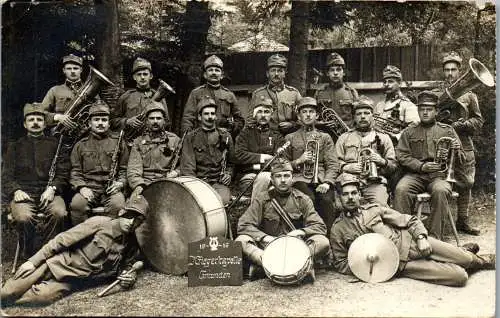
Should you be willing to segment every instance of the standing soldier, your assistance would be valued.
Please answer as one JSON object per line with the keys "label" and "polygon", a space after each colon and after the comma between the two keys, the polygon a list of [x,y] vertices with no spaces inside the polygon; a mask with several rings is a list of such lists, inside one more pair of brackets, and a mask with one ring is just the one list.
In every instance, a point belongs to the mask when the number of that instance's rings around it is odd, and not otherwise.
{"label": "standing soldier", "polygon": [[[152,67],[150,62],[145,59],[139,57],[134,61],[132,69],[133,78],[136,83],[136,88],[128,90],[120,96],[115,106],[111,111],[110,119],[111,129],[116,130],[126,129],[126,131],[133,130],[137,131],[136,136],[141,136],[144,125],[144,113],[145,109],[151,102],[156,90],[151,88],[150,83],[153,78]],[[165,110],[166,117],[165,119],[167,127],[171,126],[167,106],[164,98],[160,101]],[[133,140],[127,140],[129,143]]]}
{"label": "standing soldier", "polygon": [[342,120],[350,127],[352,127],[352,110],[353,102],[358,99],[358,94],[356,90],[344,82],[345,68],[345,62],[340,54],[333,52],[327,57],[327,75],[329,79],[329,84],[316,92],[315,96],[320,106],[333,109]]}
{"label": "standing soldier", "polygon": [[385,90],[385,100],[380,102],[375,106],[374,115],[386,119],[392,123],[397,130],[392,131],[394,137],[402,131],[402,129],[412,123],[418,124],[420,120],[418,114],[417,106],[411,102],[409,98],[404,95],[401,90],[402,75],[400,69],[395,66],[387,65],[383,71],[383,86]]}
{"label": "standing soldier", "polygon": [[300,92],[294,87],[284,84],[287,67],[287,58],[280,54],[274,54],[268,58],[266,75],[268,79],[268,84],[258,89],[253,92],[249,108],[249,116],[248,120],[252,122],[254,108],[258,106],[262,98],[271,99],[273,103],[273,115],[270,124],[271,129],[278,131],[284,136],[298,129],[300,125],[296,122],[297,118],[294,109],[301,97]]}
{"label": "standing soldier", "polygon": [[[76,143],[71,154],[71,173],[70,182],[73,188],[77,192],[73,197],[71,203],[71,219],[74,226],[86,220],[88,211],[93,207],[104,205],[104,212],[107,216],[116,217],[119,210],[123,208],[125,203],[125,198],[122,192],[126,184],[126,171],[128,159],[128,149],[124,142],[118,143],[120,138],[109,131],[109,108],[104,102],[100,100],[91,105],[89,112],[90,120],[90,134]],[[110,172],[116,164],[118,170],[114,179],[110,179]],[[114,158],[118,162],[113,162]]]}
{"label": "standing soldier", "polygon": [[[42,242],[45,243],[50,239],[63,230],[64,218],[67,214],[65,203],[60,195],[68,184],[69,170],[69,161],[67,156],[61,155],[54,161],[58,146],[58,142],[56,138],[44,135],[45,123],[45,114],[42,104],[33,103],[24,105],[24,126],[27,131],[27,135],[9,144],[4,161],[2,176],[4,192],[12,199],[10,206],[12,215],[17,224],[22,242],[25,257],[31,256],[40,246],[34,246],[35,234],[35,225],[39,222],[43,222],[44,227]],[[38,212],[44,213],[44,220],[37,219]],[[51,179],[51,172],[56,174]]]}
{"label": "standing soldier", "polygon": [[315,127],[318,106],[316,100],[311,97],[303,97],[299,102],[297,106],[297,110],[299,121],[303,126],[295,132],[285,136],[285,141],[290,141],[290,145],[285,152],[285,157],[290,160],[294,171],[293,175],[294,179],[294,187],[309,196],[314,203],[315,209],[325,222],[328,232],[336,216],[333,205],[334,197],[334,191],[333,187],[338,169],[336,165],[335,147],[330,135],[317,130]]}
{"label": "standing soldier", "polygon": [[220,84],[223,77],[223,63],[221,59],[214,54],[205,60],[203,65],[204,69],[203,76],[207,83],[192,90],[186,103],[182,120],[182,133],[192,130],[198,127],[198,120],[197,105],[203,99],[208,96],[216,102],[217,108],[217,127],[227,129],[233,136],[237,135],[244,125],[244,120],[240,110],[237,105],[237,99],[233,92],[232,92]]}
{"label": "standing soldier", "polygon": [[373,127],[373,101],[365,96],[360,96],[358,101],[354,103],[354,122],[355,128],[341,135],[336,144],[336,151],[340,173],[347,173],[357,176],[360,180],[362,193],[367,202],[372,203],[377,203],[386,207],[388,203],[387,178],[391,176],[397,168],[397,164],[394,146],[390,138],[387,134],[376,131]]}
{"label": "standing soldier", "polygon": [[231,197],[229,186],[232,176],[233,170],[232,161],[234,157],[234,150],[232,138],[228,131],[220,128],[216,126],[217,117],[216,113],[217,107],[216,101],[206,95],[205,98],[199,101],[197,106],[198,120],[201,126],[191,131],[186,135],[182,151],[180,171],[181,175],[194,176],[203,180],[211,185],[219,194],[224,204],[228,203]]}
{"label": "standing soldier", "polygon": [[82,73],[83,59],[75,55],[71,54],[63,57],[63,72],[66,78],[65,83],[60,85],[54,86],[49,89],[42,102],[44,110],[47,112],[47,126],[52,126],[58,123],[71,130],[77,128],[77,123],[71,119],[69,115],[65,115],[64,112],[66,111],[70,101],[74,98],[77,92],[82,85],[81,74]]}
{"label": "standing soldier", "polygon": [[152,102],[146,109],[146,131],[142,136],[134,140],[130,153],[127,170],[127,177],[128,183],[133,191],[132,196],[141,194],[144,188],[156,180],[168,178],[174,178],[178,176],[180,172],[177,166],[172,166],[173,157],[180,141],[178,136],[166,130],[165,111],[162,105],[157,102]]}
{"label": "standing soldier", "polygon": [[[472,92],[467,92],[456,100],[460,105],[450,109],[450,116],[447,121],[455,130],[461,141],[465,154],[465,160],[455,169],[455,177],[457,180],[457,191],[459,195],[457,202],[458,218],[456,226],[458,230],[471,235],[480,235],[480,230],[471,226],[468,214],[471,196],[471,190],[475,180],[475,164],[474,147],[472,139],[473,135],[479,132],[483,125],[484,121],[480,111],[477,95]],[[450,85],[459,78],[462,59],[456,52],[449,52],[443,59],[443,69],[445,80],[445,85]]]}

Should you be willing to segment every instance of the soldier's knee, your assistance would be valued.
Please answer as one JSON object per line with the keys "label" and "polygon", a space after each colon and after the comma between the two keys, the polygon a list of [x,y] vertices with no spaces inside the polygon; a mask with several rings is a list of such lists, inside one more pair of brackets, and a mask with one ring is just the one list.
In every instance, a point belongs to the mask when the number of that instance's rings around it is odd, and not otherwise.
{"label": "soldier's knee", "polygon": [[400,182],[397,183],[395,190],[395,195],[402,195],[408,192],[409,192],[410,188],[410,184],[409,183],[400,181]]}
{"label": "soldier's knee", "polygon": [[19,223],[26,223],[30,221],[34,213],[31,210],[31,208],[29,204],[23,203],[16,203],[12,202],[10,205],[11,209],[11,213],[14,221],[18,222]]}
{"label": "soldier's knee", "polygon": [[432,187],[432,195],[435,196],[435,195],[440,196],[451,196],[451,188],[449,184],[447,183],[438,183]]}
{"label": "soldier's knee", "polygon": [[70,206],[72,213],[75,212],[86,213],[86,212],[88,208],[88,200],[84,198],[81,194],[77,193],[78,194],[74,195],[70,204]]}
{"label": "soldier's knee", "polygon": [[63,199],[60,197],[55,197],[53,201],[49,207],[49,213],[54,217],[57,219],[61,219],[67,216],[67,211],[66,206]]}
{"label": "soldier's knee", "polygon": [[451,286],[462,287],[466,285],[468,279],[468,275],[464,268],[457,266],[458,267],[451,272],[450,273],[450,279],[449,277],[450,282],[452,282]]}
{"label": "soldier's knee", "polygon": [[309,238],[308,237],[307,243],[309,246],[313,246],[313,250],[312,252],[314,257],[320,257],[327,254],[330,248],[330,244],[328,239],[326,236],[322,235],[314,235]]}
{"label": "soldier's knee", "polygon": [[119,211],[125,207],[125,200],[124,196],[121,192],[119,193],[114,194],[109,198],[109,202],[106,208],[108,213],[113,217],[117,217]]}
{"label": "soldier's knee", "polygon": [[238,237],[234,240],[240,242],[243,244],[249,244],[247,243],[255,244],[255,243],[254,239],[251,236],[243,234],[238,236],[236,236]]}

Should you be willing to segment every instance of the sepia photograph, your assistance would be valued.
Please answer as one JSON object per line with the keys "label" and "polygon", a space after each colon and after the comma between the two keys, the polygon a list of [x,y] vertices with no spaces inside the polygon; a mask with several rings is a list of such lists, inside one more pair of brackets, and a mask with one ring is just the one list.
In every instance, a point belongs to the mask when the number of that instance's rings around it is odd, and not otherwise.
{"label": "sepia photograph", "polygon": [[433,1],[396,0],[0,0],[1,8],[1,280],[0,309],[3,316],[118,316],[345,317],[495,317],[496,307],[496,5],[494,0]]}

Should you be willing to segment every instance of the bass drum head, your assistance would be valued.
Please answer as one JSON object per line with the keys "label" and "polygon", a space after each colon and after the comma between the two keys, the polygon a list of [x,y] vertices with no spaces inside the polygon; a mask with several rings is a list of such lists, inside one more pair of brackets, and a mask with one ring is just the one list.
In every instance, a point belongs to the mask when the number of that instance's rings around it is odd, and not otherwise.
{"label": "bass drum head", "polygon": [[204,216],[200,207],[190,192],[183,186],[182,182],[175,179],[154,182],[144,190],[143,195],[149,203],[149,211],[145,222],[135,230],[138,242],[147,259],[155,269],[163,273],[180,275],[187,272],[188,256],[188,243],[204,239],[207,235]]}

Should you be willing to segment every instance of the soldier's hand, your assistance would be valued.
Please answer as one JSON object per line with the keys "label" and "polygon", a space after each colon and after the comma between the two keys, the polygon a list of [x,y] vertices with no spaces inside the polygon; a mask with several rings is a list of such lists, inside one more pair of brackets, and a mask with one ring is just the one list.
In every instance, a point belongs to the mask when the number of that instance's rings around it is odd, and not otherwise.
{"label": "soldier's hand", "polygon": [[124,270],[117,278],[120,282],[120,286],[125,289],[130,289],[135,283],[137,279],[137,272],[135,271],[128,273]]}
{"label": "soldier's hand", "polygon": [[439,163],[431,162],[425,162],[421,169],[423,173],[429,173],[436,172],[442,170],[442,168],[440,164]]}
{"label": "soldier's hand", "polygon": [[302,238],[305,237],[306,233],[301,229],[298,229],[294,230],[290,231],[292,232],[287,233],[287,236],[290,236]]}
{"label": "soldier's hand", "polygon": [[427,239],[427,238],[424,237],[422,238],[417,239],[417,247],[420,252],[422,256],[428,256],[432,252],[432,248],[430,244]]}
{"label": "soldier's hand", "polygon": [[461,144],[459,140],[457,139],[453,139],[453,141],[451,143],[451,148],[456,150],[461,148]]}
{"label": "soldier's hand", "polygon": [[24,278],[31,274],[31,273],[35,271],[36,268],[32,262],[28,261],[27,261],[21,265],[16,272],[14,276],[14,279]]}
{"label": "soldier's hand", "polygon": [[323,193],[323,194],[330,190],[330,184],[326,183],[321,183],[323,184],[318,185],[316,189],[314,190],[319,193]]}
{"label": "soldier's hand", "polygon": [[451,123],[451,125],[457,133],[458,132],[463,131],[466,127],[465,123],[464,123],[462,118],[457,121]]}
{"label": "soldier's hand", "polygon": [[139,185],[140,186],[135,187],[135,188],[132,193],[131,196],[132,197],[141,195],[143,191],[143,187]]}
{"label": "soldier's hand", "polygon": [[263,243],[264,246],[266,246],[276,238],[276,237],[269,235],[267,235],[262,238],[261,243]]}
{"label": "soldier's hand", "polygon": [[16,190],[14,193],[14,200],[16,203],[28,201],[34,201],[27,193],[21,190]]}
{"label": "soldier's hand", "polygon": [[122,190],[124,186],[123,182],[116,181],[112,181],[114,182],[106,189],[106,193],[110,195],[114,194],[121,191]]}
{"label": "soldier's hand", "polygon": [[292,122],[284,121],[278,124],[279,129],[284,129],[286,130],[292,128],[294,124]]}
{"label": "soldier's hand", "polygon": [[221,178],[221,183],[224,185],[228,186],[230,184],[231,180],[231,175],[227,174],[224,174]]}
{"label": "soldier's hand", "polygon": [[171,171],[169,171],[166,176],[168,178],[175,178],[179,176],[179,172],[175,170]]}
{"label": "soldier's hand", "polygon": [[369,160],[376,163],[376,165],[380,166],[385,165],[386,161],[382,156],[375,152],[374,152],[369,156]]}
{"label": "soldier's hand", "polygon": [[307,162],[311,162],[314,158],[312,151],[306,151],[298,158],[298,162],[299,164]]}
{"label": "soldier's hand", "polygon": [[265,162],[270,160],[274,157],[272,155],[268,154],[260,154],[260,163],[265,163]]}
{"label": "soldier's hand", "polygon": [[357,162],[355,163],[350,163],[343,166],[342,171],[345,172],[353,174],[360,174],[362,171],[362,167],[361,163]]}
{"label": "soldier's hand", "polygon": [[65,114],[57,114],[54,116],[54,120],[61,123],[64,127],[70,130],[74,130],[78,128],[78,124],[73,120],[72,120],[70,116]]}
{"label": "soldier's hand", "polygon": [[79,192],[82,196],[90,202],[94,199],[94,195],[93,191],[89,188],[85,187],[82,187]]}
{"label": "soldier's hand", "polygon": [[140,128],[143,124],[143,122],[136,117],[138,116],[133,116],[135,117],[128,118],[126,121],[126,125],[131,127],[135,129],[136,129]]}
{"label": "soldier's hand", "polygon": [[45,209],[48,205],[49,203],[53,201],[55,195],[55,191],[53,187],[51,186],[49,187],[47,187],[45,191],[42,194],[40,198],[40,207],[41,209]]}

